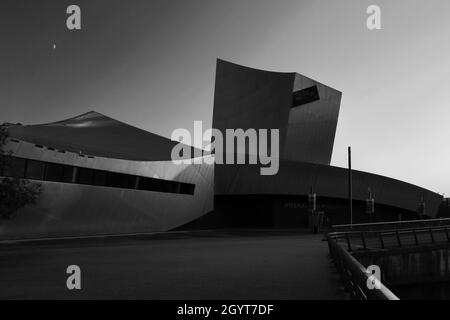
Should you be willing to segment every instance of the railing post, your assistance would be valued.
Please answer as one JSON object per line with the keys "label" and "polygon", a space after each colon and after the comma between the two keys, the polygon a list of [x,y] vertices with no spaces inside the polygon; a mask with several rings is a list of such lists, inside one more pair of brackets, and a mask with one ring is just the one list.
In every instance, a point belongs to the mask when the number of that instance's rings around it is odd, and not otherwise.
{"label": "railing post", "polygon": [[402,247],[401,241],[400,237],[399,232],[400,231],[396,230],[396,235],[399,248],[400,247]]}
{"label": "railing post", "polygon": [[432,243],[433,244],[435,244],[435,241],[432,228],[429,228],[430,235]]}
{"label": "railing post", "polygon": [[351,253],[352,249],[352,248],[348,233],[345,234],[345,235],[347,243],[348,248],[348,252],[349,250]]}
{"label": "railing post", "polygon": [[367,249],[366,244],[364,233],[365,232],[361,232],[360,234],[364,250],[365,250]]}
{"label": "railing post", "polygon": [[379,233],[379,237],[381,245],[381,248],[384,249],[385,247],[382,233],[380,231]]}
{"label": "railing post", "polygon": [[420,245],[419,244],[417,235],[416,230],[417,229],[413,229],[413,232],[416,246]]}

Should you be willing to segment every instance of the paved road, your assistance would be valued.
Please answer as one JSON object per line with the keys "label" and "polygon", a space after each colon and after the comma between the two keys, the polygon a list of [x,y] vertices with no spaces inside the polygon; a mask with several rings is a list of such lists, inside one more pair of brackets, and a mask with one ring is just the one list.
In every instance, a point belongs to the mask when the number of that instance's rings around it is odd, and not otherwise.
{"label": "paved road", "polygon": [[[155,236],[144,236],[109,239],[96,239],[17,244],[0,244],[0,299],[38,298],[43,299],[113,299],[117,298],[126,299],[343,299],[347,297],[340,288],[339,278],[328,258],[327,246],[320,236],[297,232],[255,231],[209,231],[172,233]],[[66,289],[66,267],[73,264],[78,265],[82,268],[82,291],[70,291]]]}

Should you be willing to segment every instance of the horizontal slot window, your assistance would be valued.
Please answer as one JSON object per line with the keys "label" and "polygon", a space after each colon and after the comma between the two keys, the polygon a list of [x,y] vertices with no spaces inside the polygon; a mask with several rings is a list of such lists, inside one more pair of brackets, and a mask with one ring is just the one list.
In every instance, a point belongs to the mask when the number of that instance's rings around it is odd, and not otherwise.
{"label": "horizontal slot window", "polygon": [[25,176],[25,169],[26,163],[25,159],[17,158],[9,156],[2,156],[1,168],[0,169],[2,171],[2,175],[5,176],[13,177],[22,178]]}
{"label": "horizontal slot window", "polygon": [[94,178],[94,170],[86,168],[77,168],[77,180],[76,178],[77,183],[82,184],[93,184]]}
{"label": "horizontal slot window", "polygon": [[179,193],[184,194],[188,194],[193,195],[195,190],[195,186],[194,184],[182,183],[181,182],[180,189]]}
{"label": "horizontal slot window", "polygon": [[63,169],[63,174],[61,182],[64,182],[69,183],[73,182],[74,176],[74,174],[75,168],[71,166],[64,166]]}
{"label": "horizontal slot window", "polygon": [[107,177],[107,171],[95,170],[93,180],[93,185],[100,186],[105,186],[107,185],[106,181]]}
{"label": "horizontal slot window", "polygon": [[47,166],[45,172],[45,179],[43,180],[52,181],[62,181],[63,179],[64,170],[64,166],[60,164],[51,163],[47,163]]}
{"label": "horizontal slot window", "polygon": [[154,178],[145,177],[94,169],[66,165],[48,162],[19,158],[11,156],[2,156],[1,160],[0,175],[10,177],[15,177],[46,181],[70,183],[99,186],[127,189],[134,189],[146,191],[152,191],[168,193],[184,194],[193,195],[195,191],[195,185],[193,184]]}
{"label": "horizontal slot window", "polygon": [[153,191],[172,193],[187,194],[194,195],[195,184],[184,183],[153,178],[140,177],[139,182],[138,189],[142,190]]}
{"label": "horizontal slot window", "polygon": [[44,180],[45,168],[45,163],[40,161],[30,160],[28,160],[26,166],[26,171],[25,178],[29,179]]}
{"label": "horizontal slot window", "polygon": [[110,172],[108,172],[106,178],[106,185],[111,187],[124,188],[130,188],[134,189],[136,184],[136,176],[129,175],[125,174]]}

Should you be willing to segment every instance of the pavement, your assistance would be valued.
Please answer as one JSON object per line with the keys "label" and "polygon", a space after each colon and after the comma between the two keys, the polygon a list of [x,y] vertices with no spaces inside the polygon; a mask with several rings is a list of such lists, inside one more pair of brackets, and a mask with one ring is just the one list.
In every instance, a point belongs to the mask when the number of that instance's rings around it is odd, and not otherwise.
{"label": "pavement", "polygon": [[[336,271],[328,256],[328,247],[321,235],[315,235],[299,230],[282,231],[272,230],[211,230],[207,231],[174,232],[152,235],[42,241],[33,241],[0,244],[0,299],[179,299],[183,300],[202,299],[324,299],[328,300],[347,299]],[[78,265],[81,270],[81,290],[68,290],[66,286],[67,275],[66,270],[69,265]]]}

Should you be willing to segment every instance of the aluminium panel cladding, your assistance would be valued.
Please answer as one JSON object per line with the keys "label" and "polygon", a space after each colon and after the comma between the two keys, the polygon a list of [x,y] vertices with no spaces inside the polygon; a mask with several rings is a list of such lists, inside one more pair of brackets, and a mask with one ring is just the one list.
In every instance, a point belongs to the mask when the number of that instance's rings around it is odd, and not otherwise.
{"label": "aluminium panel cladding", "polygon": [[[226,190],[220,195],[308,195],[312,186],[318,197],[325,197],[337,199],[348,199],[348,182],[347,169],[332,166],[302,162],[296,162],[281,160],[278,174],[271,176],[260,176],[258,166],[250,165],[242,165],[236,166],[235,175],[224,176],[215,182],[217,189]],[[435,216],[442,201],[442,195],[412,184],[391,178],[361,171],[353,170],[353,199],[357,201],[365,201],[367,197],[367,191],[370,187],[376,203],[417,212],[418,206],[423,197],[428,215]]]}
{"label": "aluminium panel cladding", "polygon": [[68,151],[85,155],[91,155],[109,158],[130,160],[137,161],[166,161],[171,160],[171,150],[178,143],[165,137],[137,128],[101,114],[97,112],[92,111],[66,120],[44,124],[32,125],[15,125],[8,127],[8,132],[11,137],[60,150]]}
{"label": "aluminium panel cladding", "polygon": [[[99,156],[83,157],[76,153],[66,151],[62,153],[58,150],[44,146],[38,147],[33,143],[19,140],[14,136],[14,141],[10,140],[5,148],[11,151],[13,156],[48,162],[149,177],[195,184],[195,193],[191,195],[87,185],[31,180],[43,186],[43,192],[36,204],[28,206],[19,210],[16,218],[8,221],[0,226],[0,240],[11,239],[80,236],[167,231],[196,219],[213,210],[213,178],[214,166],[203,163],[175,165],[170,161],[138,161],[108,158]],[[44,143],[39,139],[38,143]]]}
{"label": "aluminium panel cladding", "polygon": [[[307,195],[312,185],[318,195],[339,199],[347,199],[347,171],[343,168],[331,167],[330,163],[341,101],[341,92],[299,74],[270,72],[248,68],[218,59],[214,103],[213,127],[222,130],[231,128],[280,129],[280,165],[278,173],[272,176],[260,176],[260,165],[215,165],[215,195],[255,195],[259,194],[276,195]],[[432,217],[436,214],[442,198],[439,194],[405,182],[365,172],[354,171],[354,199],[364,201],[367,195],[367,187],[371,188],[377,203],[414,211],[423,197],[427,205],[427,211]],[[306,97],[295,97],[295,92],[305,89]]]}
{"label": "aluminium panel cladding", "polygon": [[[295,73],[272,72],[250,68],[217,59],[216,80],[214,98],[213,127],[224,133],[226,129],[280,129],[280,159],[292,161],[330,164],[332,153],[341,97],[340,92],[311,79]],[[225,194],[229,192],[227,184],[222,183],[222,179],[226,180],[238,174],[239,165],[215,165],[215,193],[220,194]],[[295,92],[306,90],[306,97],[295,96]],[[264,178],[258,175],[259,180],[264,184]]]}
{"label": "aluminium panel cladding", "polygon": [[[271,72],[249,68],[218,59],[217,61],[214,99],[213,122],[213,128],[218,129],[224,134],[227,129],[280,129],[280,153],[282,149],[287,129],[289,114],[292,103],[292,90],[295,77],[295,73],[287,73]],[[215,194],[227,193],[227,189],[223,189],[221,181],[237,174],[238,165],[215,165]]]}
{"label": "aluminium panel cladding", "polygon": [[341,92],[297,73],[295,77],[293,92],[299,92],[313,88],[317,89],[318,98],[306,103],[296,106],[295,105],[290,109],[286,137],[282,158],[291,161],[300,161],[330,165],[331,160],[341,100]]}

